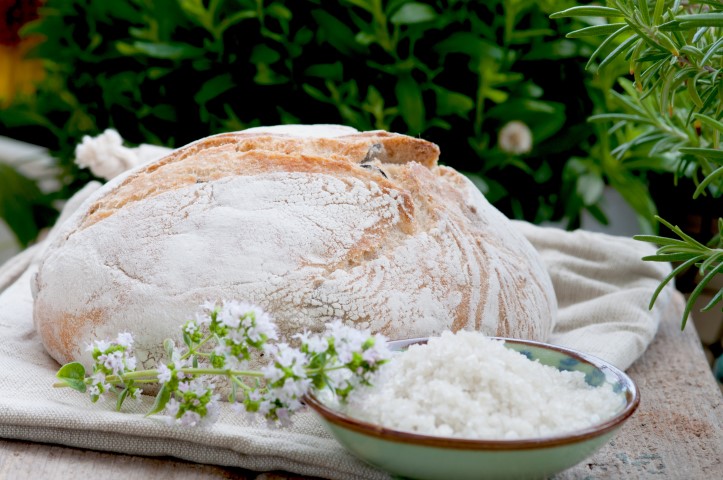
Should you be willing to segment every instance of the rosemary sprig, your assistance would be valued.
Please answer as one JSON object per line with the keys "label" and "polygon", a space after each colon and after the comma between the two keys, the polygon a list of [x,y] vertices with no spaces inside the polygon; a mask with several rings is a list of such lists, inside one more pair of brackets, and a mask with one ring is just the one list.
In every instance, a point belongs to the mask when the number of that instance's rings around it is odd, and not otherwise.
{"label": "rosemary sprig", "polygon": [[[659,158],[673,166],[676,178],[683,176],[690,178],[696,186],[693,199],[703,194],[718,198],[723,194],[723,151],[720,146],[723,128],[723,3],[719,0],[695,0],[690,2],[658,0],[609,0],[606,7],[575,7],[553,14],[551,18],[590,16],[606,18],[607,23],[584,28],[567,34],[570,39],[597,35],[606,37],[592,55],[586,68],[601,70],[615,63],[627,62],[632,79],[618,78],[622,92],[610,92],[610,110],[591,117],[588,121],[601,123],[613,122],[608,134],[617,141],[617,145],[610,145],[608,154],[617,162],[634,162],[641,158]],[[682,321],[683,329],[694,303],[712,279],[723,272],[723,254],[719,236],[711,242],[718,247],[711,248],[696,241],[661,218],[655,217],[680,238],[674,239],[651,235],[640,235],[633,238],[660,245],[657,254],[643,258],[648,261],[681,262],[663,281],[653,294],[650,304],[651,308],[663,288],[678,274],[691,267],[699,268],[701,280],[688,299]],[[710,310],[723,299],[723,291],[718,291],[703,310]],[[719,231],[723,228],[723,219],[718,219]]]}
{"label": "rosemary sprig", "polygon": [[[693,266],[698,268],[702,278],[689,297],[683,315],[681,329],[685,327],[689,315],[696,301],[705,288],[716,275],[723,273],[723,242],[719,234],[717,238],[717,248],[711,248],[699,242],[682,231],[678,226],[674,226],[660,217],[655,217],[680,238],[679,240],[666,237],[651,235],[638,235],[633,237],[634,239],[660,245],[655,255],[643,257],[645,261],[674,262],[681,262],[661,283],[655,291],[648,306],[652,308],[659,294],[665,286],[679,274]],[[706,311],[710,310],[723,299],[723,288],[721,288],[701,311]],[[723,231],[723,219],[719,219],[719,231]]]}

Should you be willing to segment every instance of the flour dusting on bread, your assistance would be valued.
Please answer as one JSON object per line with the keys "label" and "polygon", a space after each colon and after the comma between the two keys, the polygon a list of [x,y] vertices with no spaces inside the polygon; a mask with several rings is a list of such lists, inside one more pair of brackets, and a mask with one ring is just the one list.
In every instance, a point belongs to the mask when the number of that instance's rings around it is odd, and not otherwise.
{"label": "flour dusting on bread", "polygon": [[60,362],[84,359],[84,344],[96,338],[112,337],[120,331],[134,331],[139,361],[145,367],[154,367],[162,352],[162,339],[176,334],[178,325],[188,319],[203,300],[238,299],[258,304],[272,314],[286,337],[303,330],[320,331],[325,323],[334,318],[396,338],[435,335],[447,329],[481,330],[488,334],[545,340],[552,329],[556,308],[551,282],[532,246],[512,228],[510,222],[484,199],[472,183],[454,170],[436,165],[440,149],[425,140],[384,132],[355,133],[345,126],[305,126],[224,134],[203,139],[117,177],[93,195],[65,225],[42,261],[34,284],[36,326],[49,353]]}

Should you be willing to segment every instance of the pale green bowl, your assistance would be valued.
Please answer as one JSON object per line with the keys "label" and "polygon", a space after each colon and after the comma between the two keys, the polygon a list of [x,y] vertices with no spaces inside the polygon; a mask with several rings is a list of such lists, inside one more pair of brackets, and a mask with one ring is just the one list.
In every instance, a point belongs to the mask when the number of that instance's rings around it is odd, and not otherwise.
{"label": "pale green bowl", "polygon": [[[338,412],[323,404],[312,395],[307,397],[307,404],[319,414],[337,440],[354,455],[398,477],[435,480],[496,479],[542,479],[573,466],[588,457],[613,437],[618,428],[632,415],[639,403],[639,392],[633,381],[623,372],[599,358],[569,349],[533,341],[510,339],[500,339],[505,341],[505,346],[540,362],[563,370],[582,371],[588,384],[598,386],[606,382],[625,400],[624,405],[612,418],[588,428],[560,436],[517,440],[478,440],[435,437],[392,430],[358,420]],[[393,349],[402,350],[412,344],[425,343],[427,339],[409,339],[389,343]]]}

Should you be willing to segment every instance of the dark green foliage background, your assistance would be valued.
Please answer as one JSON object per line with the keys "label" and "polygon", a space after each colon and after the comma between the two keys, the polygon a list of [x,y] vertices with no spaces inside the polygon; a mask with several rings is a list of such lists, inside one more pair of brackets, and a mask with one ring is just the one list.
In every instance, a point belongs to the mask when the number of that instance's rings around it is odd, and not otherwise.
{"label": "dark green foliage background", "polygon": [[[610,68],[609,79],[591,78],[582,68],[599,39],[567,40],[564,33],[589,25],[578,19],[550,20],[548,14],[579,3],[565,0],[454,1],[411,2],[407,0],[287,1],[239,0],[47,0],[41,19],[25,27],[24,35],[40,34],[48,38],[34,53],[45,61],[49,73],[34,97],[21,100],[0,112],[0,133],[49,147],[60,161],[62,190],[50,196],[36,196],[34,205],[44,211],[51,200],[69,196],[92,177],[72,164],[74,147],[86,135],[95,135],[112,126],[129,142],[179,146],[210,134],[279,123],[345,123],[361,130],[382,129],[419,136],[437,143],[442,148],[442,162],[468,174],[495,205],[508,215],[538,223],[547,220],[563,220],[571,227],[578,225],[581,212],[586,209],[604,221],[598,202],[608,175],[594,150],[599,127],[585,122],[592,113],[605,111],[604,93],[620,72]],[[497,132],[509,120],[522,120],[530,126],[534,139],[534,150],[522,156],[508,154],[497,148]],[[635,209],[649,219],[655,211],[637,173],[620,168],[625,182],[639,186],[642,197]],[[33,233],[18,236],[24,244]]]}

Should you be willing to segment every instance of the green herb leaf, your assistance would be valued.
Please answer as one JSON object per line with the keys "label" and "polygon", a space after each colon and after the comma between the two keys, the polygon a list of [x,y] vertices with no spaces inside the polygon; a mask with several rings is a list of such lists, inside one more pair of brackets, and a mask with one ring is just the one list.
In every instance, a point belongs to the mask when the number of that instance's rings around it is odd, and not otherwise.
{"label": "green herb leaf", "polygon": [[697,198],[700,194],[704,192],[707,187],[714,181],[719,179],[723,181],[723,165],[715,170],[706,177],[704,179],[698,186],[693,195],[693,199]]}
{"label": "green herb leaf", "polygon": [[566,35],[566,38],[579,38],[591,36],[595,36],[606,35],[614,33],[618,31],[622,27],[627,25],[624,23],[613,23],[615,24],[598,25],[587,27],[571,32]]}
{"label": "green herb leaf", "polygon": [[638,34],[635,34],[630,37],[624,41],[602,60],[599,65],[599,69],[603,68],[610,63],[619,55],[641,38]]}
{"label": "green herb leaf", "polygon": [[146,417],[163,411],[171,397],[171,393],[170,389],[168,389],[166,384],[164,384],[159,391],[157,395],[153,406],[151,410],[146,415]]}
{"label": "green herb leaf", "polygon": [[195,102],[200,105],[204,105],[209,101],[234,87],[235,83],[232,78],[231,74],[226,74],[217,76],[205,82],[194,97]]}
{"label": "green herb leaf", "polygon": [[709,303],[700,310],[704,312],[710,311],[718,302],[719,302],[723,300],[723,288],[721,288],[711,299]]}
{"label": "green herb leaf", "polygon": [[168,338],[163,341],[163,345],[166,355],[170,360],[173,356],[173,355],[175,348],[175,344],[173,340],[169,338]]}
{"label": "green herb leaf", "polygon": [[396,85],[395,91],[399,104],[399,110],[402,116],[409,127],[410,133],[416,135],[423,131],[425,123],[425,109],[422,97],[421,89],[417,83],[410,74],[402,74],[399,78]]}
{"label": "green herb leaf", "polygon": [[132,56],[138,54],[160,59],[177,60],[200,57],[204,54],[205,50],[181,43],[157,43],[137,41],[131,44],[120,42],[116,43],[116,49],[124,55]]}
{"label": "green herb leaf", "polygon": [[56,377],[66,383],[69,387],[82,393],[86,391],[85,376],[85,368],[80,362],[73,362],[65,365],[57,372]]}
{"label": "green herb leaf", "polygon": [[709,116],[697,113],[693,113],[693,118],[699,120],[702,124],[712,128],[723,134],[723,122],[716,120]]}
{"label": "green herb leaf", "polygon": [[566,10],[554,13],[548,17],[552,19],[570,17],[593,16],[598,17],[622,17],[623,15],[620,10],[613,8],[598,6],[579,6],[566,9]]}
{"label": "green herb leaf", "polygon": [[463,118],[474,108],[474,101],[466,95],[439,87],[434,89],[436,96],[436,114],[444,116],[454,114],[458,115]]}
{"label": "green herb leaf", "polygon": [[120,411],[123,403],[127,397],[129,393],[129,389],[127,386],[118,396],[116,404],[116,411]]}
{"label": "green herb leaf", "polygon": [[686,147],[682,147],[678,149],[680,153],[695,155],[701,157],[719,162],[723,162],[723,150],[714,149],[708,148]]}
{"label": "green herb leaf", "polygon": [[416,2],[405,4],[390,17],[390,22],[396,25],[415,24],[434,20],[438,15],[432,6]]}
{"label": "green herb leaf", "polygon": [[688,317],[688,316],[694,305],[697,299],[711,280],[720,273],[723,272],[723,262],[713,269],[702,279],[700,281],[696,287],[691,293],[686,304],[686,307],[683,313],[683,320],[681,326],[682,331],[685,327]]}

